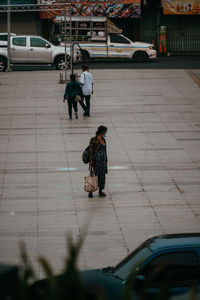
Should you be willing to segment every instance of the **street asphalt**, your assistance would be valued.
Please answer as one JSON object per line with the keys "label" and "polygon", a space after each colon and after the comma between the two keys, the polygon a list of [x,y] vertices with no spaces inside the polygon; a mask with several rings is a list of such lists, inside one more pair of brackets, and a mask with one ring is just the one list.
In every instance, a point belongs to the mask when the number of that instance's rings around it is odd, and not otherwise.
{"label": "street asphalt", "polygon": [[[142,69],[128,69],[94,68],[90,67],[94,78],[94,94],[91,100],[91,118],[83,118],[81,106],[79,109],[79,120],[68,121],[66,105],[62,101],[65,85],[58,83],[60,72],[55,70],[37,71],[20,71],[8,73],[0,73],[0,224],[0,263],[19,263],[19,241],[24,240],[27,246],[28,252],[39,276],[43,275],[37,260],[38,255],[45,255],[50,260],[56,272],[61,269],[66,251],[66,234],[70,233],[75,240],[81,237],[85,224],[89,226],[79,262],[80,268],[94,268],[114,265],[147,238],[158,234],[184,232],[200,232],[200,204],[199,200],[200,184],[200,112],[199,79],[200,69]],[[89,199],[83,189],[83,179],[88,173],[88,166],[83,164],[80,156],[99,125],[108,126],[107,148],[109,172],[107,176],[106,188],[107,198],[99,198],[97,193],[93,199]]]}
{"label": "street asphalt", "polygon": [[[114,59],[105,60],[97,59],[91,60],[89,64],[90,69],[107,69],[105,70],[114,69],[169,69],[200,69],[200,55],[198,56],[177,56],[163,57],[159,57],[155,60],[149,61],[143,63],[139,63],[135,62],[131,59],[125,60],[127,59],[117,59],[117,61]],[[13,69],[18,71],[27,70],[25,71],[36,70],[54,70],[56,67],[47,67],[41,66],[43,67],[37,66],[39,67],[31,66],[14,66]],[[75,70],[80,70],[82,64],[73,65]]]}

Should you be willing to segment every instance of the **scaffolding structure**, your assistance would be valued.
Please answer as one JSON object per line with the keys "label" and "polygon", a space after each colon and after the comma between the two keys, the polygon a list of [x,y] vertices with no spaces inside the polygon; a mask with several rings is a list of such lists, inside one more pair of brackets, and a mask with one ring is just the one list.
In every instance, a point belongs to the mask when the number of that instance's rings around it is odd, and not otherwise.
{"label": "scaffolding structure", "polygon": [[[58,0],[60,1],[52,4],[28,4],[4,5],[0,5],[0,13],[9,11],[10,9],[10,12],[26,12],[30,11],[34,12],[41,11],[64,11],[65,7],[68,6],[75,4],[96,4],[101,3],[99,4],[105,3],[109,3],[116,4],[121,2],[121,0],[86,0],[88,1],[80,0]],[[144,5],[146,4],[146,0],[143,0]],[[41,0],[39,1],[43,2]]]}
{"label": "scaffolding structure", "polygon": [[49,11],[64,11],[65,7],[71,5],[71,2],[66,0],[64,3],[48,4],[26,4],[8,5],[0,5],[0,13],[6,12],[7,13],[9,9],[13,14],[15,12],[26,12]]}
{"label": "scaffolding structure", "polygon": [[[11,70],[10,64],[11,60],[10,49],[10,27],[11,21],[10,14],[13,13],[17,13],[22,12],[20,13],[29,12],[36,12],[47,11],[45,12],[54,11],[59,11],[63,14],[64,18],[69,17],[70,17],[71,20],[71,2],[67,0],[63,3],[47,4],[24,4],[12,5],[10,4],[10,0],[7,0],[7,5],[0,5],[0,13],[7,13],[7,25],[8,41],[8,45],[7,49],[8,53],[7,64],[7,71],[10,72]],[[65,49],[65,80],[63,81],[67,81],[67,65],[71,64],[70,65],[72,73],[73,71],[73,48],[71,36],[71,26],[68,28],[66,28],[65,33],[64,45]],[[69,42],[68,40],[68,44],[70,45],[70,54],[71,52],[70,62],[66,60],[70,59],[67,57],[66,52],[66,48],[67,36],[71,37]]]}

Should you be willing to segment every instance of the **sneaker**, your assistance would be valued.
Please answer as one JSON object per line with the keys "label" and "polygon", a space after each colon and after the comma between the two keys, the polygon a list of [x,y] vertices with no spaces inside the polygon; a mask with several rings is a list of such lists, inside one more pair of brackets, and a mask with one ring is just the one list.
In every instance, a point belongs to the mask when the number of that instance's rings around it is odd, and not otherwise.
{"label": "sneaker", "polygon": [[104,192],[100,192],[99,195],[99,197],[106,197],[106,194]]}
{"label": "sneaker", "polygon": [[88,198],[93,198],[93,193],[91,192],[88,193]]}
{"label": "sneaker", "polygon": [[78,119],[78,115],[79,114],[75,113],[75,119]]}
{"label": "sneaker", "polygon": [[68,120],[72,120],[71,116],[70,118],[69,116]]}

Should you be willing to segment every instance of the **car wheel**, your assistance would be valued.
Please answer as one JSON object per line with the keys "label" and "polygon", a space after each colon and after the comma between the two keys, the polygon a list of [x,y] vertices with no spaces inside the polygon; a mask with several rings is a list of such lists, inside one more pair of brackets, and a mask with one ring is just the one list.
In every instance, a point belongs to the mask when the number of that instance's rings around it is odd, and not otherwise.
{"label": "car wheel", "polygon": [[137,51],[137,53],[136,51],[133,57],[134,60],[138,62],[145,62],[147,60],[148,56],[146,52],[141,51]]}
{"label": "car wheel", "polygon": [[0,72],[2,72],[6,71],[7,66],[7,62],[5,58],[1,58],[0,56]]}
{"label": "car wheel", "polygon": [[[56,59],[55,65],[57,70],[64,70],[65,68],[65,58],[64,56],[62,57],[58,57],[60,58]],[[66,69],[70,69],[71,65],[71,59],[68,55],[66,58]]]}

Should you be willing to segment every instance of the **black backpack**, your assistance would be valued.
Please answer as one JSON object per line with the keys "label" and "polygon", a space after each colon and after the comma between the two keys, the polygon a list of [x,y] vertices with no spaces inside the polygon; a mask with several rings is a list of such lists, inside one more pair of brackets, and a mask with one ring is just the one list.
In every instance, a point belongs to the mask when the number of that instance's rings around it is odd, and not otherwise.
{"label": "black backpack", "polygon": [[90,159],[90,155],[89,146],[87,146],[87,147],[84,151],[82,155],[82,159],[85,164],[89,163]]}

